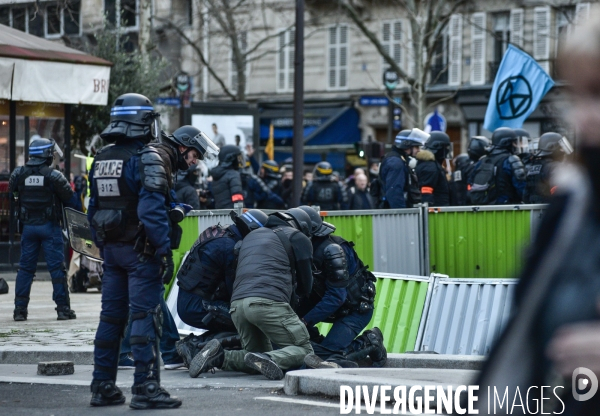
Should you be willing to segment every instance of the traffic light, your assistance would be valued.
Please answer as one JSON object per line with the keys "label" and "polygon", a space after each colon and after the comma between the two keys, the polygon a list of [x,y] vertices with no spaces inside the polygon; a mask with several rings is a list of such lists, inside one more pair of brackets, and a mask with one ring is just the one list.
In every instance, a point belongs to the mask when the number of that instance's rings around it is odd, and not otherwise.
{"label": "traffic light", "polygon": [[362,142],[358,141],[354,143],[354,147],[357,154],[360,158],[365,158],[365,151],[364,151]]}

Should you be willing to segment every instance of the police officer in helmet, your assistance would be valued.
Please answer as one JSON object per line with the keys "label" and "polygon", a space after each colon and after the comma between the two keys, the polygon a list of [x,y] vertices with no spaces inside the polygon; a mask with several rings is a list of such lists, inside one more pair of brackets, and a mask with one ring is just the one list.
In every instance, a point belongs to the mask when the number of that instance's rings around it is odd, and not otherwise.
{"label": "police officer in helmet", "polygon": [[380,166],[379,173],[379,179],[381,183],[381,189],[382,199],[377,206],[380,208],[405,208],[421,202],[421,193],[415,172],[416,162],[415,158],[420,151],[425,142],[429,138],[429,134],[415,128],[411,130],[402,130],[396,137],[390,152],[386,153]]}
{"label": "police officer in helmet", "polygon": [[[251,209],[239,216],[233,210],[231,214],[234,224],[224,227],[213,225],[202,232],[178,271],[177,282],[179,289],[177,303],[178,314],[182,321],[193,327],[209,331],[199,336],[191,335],[177,343],[177,349],[188,368],[193,356],[212,339],[220,339],[224,347],[239,346],[239,338],[229,312],[237,261],[236,244],[252,231],[264,226],[269,217],[260,210]],[[190,370],[190,376],[194,377],[198,376]]]}
{"label": "police officer in helmet", "polygon": [[450,156],[451,152],[451,143],[448,135],[440,131],[432,131],[429,138],[425,143],[424,148],[418,153],[416,157],[418,161],[416,171],[422,195],[422,201],[428,203],[432,206],[449,206],[449,187],[445,171],[442,164],[446,158]]}
{"label": "police officer in helmet", "polygon": [[237,146],[231,145],[226,145],[221,148],[219,155],[219,165],[210,171],[213,178],[211,185],[211,191],[214,197],[216,209],[222,209],[233,208],[236,202],[244,203],[242,180],[241,175],[239,170],[244,167],[244,159],[241,151]]}
{"label": "police officer in helmet", "polygon": [[[313,351],[306,326],[302,323],[292,308],[296,298],[309,294],[312,286],[312,247],[309,239],[311,223],[310,217],[297,207],[287,211],[271,214],[263,227],[253,231],[244,238],[241,245],[231,301],[231,317],[240,335],[243,349],[234,351],[224,350],[219,340],[212,340],[195,356],[190,365],[190,373],[199,374],[215,367],[227,371],[259,372],[269,379],[279,380],[285,377],[283,371],[300,368],[305,356]],[[273,343],[280,348],[273,350]]]}
{"label": "police officer in helmet", "polygon": [[131,311],[131,348],[136,367],[130,407],[137,409],[180,407],[182,401],[170,395],[160,385],[159,343],[162,332],[162,314],[160,303],[162,284],[171,280],[173,272],[171,249],[178,246],[182,230],[176,223],[180,210],[170,213],[173,196],[173,175],[179,169],[187,169],[198,160],[216,157],[219,149],[203,134],[181,129],[170,136],[160,132],[157,113],[149,99],[139,94],[125,94],[117,98],[111,109],[111,121],[100,136],[111,144],[97,152],[90,174],[91,192],[88,215],[96,242],[102,251],[104,262],[102,309],[95,341],[91,406],[122,405],[126,399],[116,384],[116,379],[120,342]]}
{"label": "police officer in helmet", "polygon": [[515,152],[519,151],[517,144],[518,137],[514,130],[506,127],[502,127],[495,130],[492,136],[492,145],[489,154],[477,163],[470,183],[471,187],[470,193],[471,203],[477,205],[510,204],[521,203],[525,186],[526,172],[522,162]]}
{"label": "police officer in helmet", "polygon": [[358,337],[372,319],[375,294],[375,277],[362,262],[353,248],[354,244],[334,235],[335,226],[324,222],[313,208],[306,206],[298,207],[311,217],[311,228],[313,251],[313,262],[315,269],[312,292],[300,301],[297,312],[311,334],[319,334],[315,325],[321,322],[330,322],[334,324],[325,338],[312,336],[311,341],[315,353],[306,356],[304,362],[309,368],[346,367],[357,367],[356,362],[370,356],[377,367],[384,367],[387,357],[387,352],[383,343],[383,335],[379,329],[368,330]]}
{"label": "police officer in helmet", "polygon": [[554,132],[547,132],[542,135],[539,140],[538,149],[532,156],[526,166],[527,170],[526,184],[524,192],[524,202],[530,204],[549,203],[552,195],[556,191],[556,187],[551,185],[551,178],[553,171],[563,160],[565,156],[572,153],[572,149],[566,137]]}
{"label": "police officer in helmet", "polygon": [[63,236],[60,224],[62,220],[62,204],[75,208],[81,209],[67,180],[62,173],[51,167],[56,147],[54,140],[39,138],[31,141],[29,148],[29,159],[24,166],[17,167],[10,177],[9,184],[9,191],[16,200],[19,220],[22,226],[21,239],[21,256],[16,279],[14,321],[27,321],[30,290],[36,269],[40,248],[43,248],[46,262],[52,278],[53,298],[56,304],[57,320],[76,319],[75,312],[70,309],[70,300],[67,285],[64,257]]}
{"label": "police officer in helmet", "polygon": [[[262,163],[260,170],[260,176],[271,192],[275,194],[280,198],[283,190],[281,182],[282,175],[279,172],[279,166],[276,161],[271,160],[267,160]],[[263,209],[281,209],[285,208],[285,204],[273,203],[275,202],[265,199],[257,202],[257,207]]]}
{"label": "police officer in helmet", "polygon": [[340,182],[333,180],[332,176],[334,172],[330,163],[325,161],[317,163],[313,171],[313,180],[307,184],[302,194],[301,199],[304,204],[311,205],[318,205],[322,211],[333,210],[348,209],[348,195]]}

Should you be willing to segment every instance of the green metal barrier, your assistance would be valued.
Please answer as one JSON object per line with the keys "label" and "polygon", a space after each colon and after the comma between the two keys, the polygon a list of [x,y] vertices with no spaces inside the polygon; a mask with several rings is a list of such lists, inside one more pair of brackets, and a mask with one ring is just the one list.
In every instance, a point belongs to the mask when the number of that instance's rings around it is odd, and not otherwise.
{"label": "green metal barrier", "polygon": [[[428,277],[406,277],[398,276],[398,278],[380,277],[387,275],[376,273],[378,277],[376,285],[377,293],[373,317],[365,329],[379,327],[384,335],[384,343],[389,353],[400,353],[414,350],[418,331],[425,303],[429,282]],[[322,323],[317,326],[322,334],[326,335],[331,328],[332,324]]]}
{"label": "green metal barrier", "polygon": [[523,262],[523,250],[531,239],[531,210],[515,210],[510,207],[481,207],[476,211],[464,207],[460,208],[442,208],[440,212],[435,209],[429,209],[429,227],[430,271],[463,278],[506,278],[515,277]]}
{"label": "green metal barrier", "polygon": [[[173,258],[175,274],[179,268],[184,255],[198,238],[200,230],[198,230],[198,217],[192,216],[184,218],[182,222],[179,224],[182,228],[183,232],[181,242],[179,247],[177,250],[173,250]],[[167,298],[175,279],[173,279],[171,283],[166,288],[164,297]]]}
{"label": "green metal barrier", "polygon": [[373,224],[371,215],[349,215],[339,216],[326,216],[324,220],[336,226],[335,234],[349,241],[354,242],[356,252],[365,265],[369,265],[371,270],[373,270],[374,261],[373,244]]}

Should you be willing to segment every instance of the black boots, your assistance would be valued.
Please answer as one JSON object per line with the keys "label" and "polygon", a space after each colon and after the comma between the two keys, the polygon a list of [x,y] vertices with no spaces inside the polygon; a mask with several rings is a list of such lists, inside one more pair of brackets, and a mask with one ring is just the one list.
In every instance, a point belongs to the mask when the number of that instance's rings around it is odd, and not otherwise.
{"label": "black boots", "polygon": [[357,362],[363,360],[368,357],[370,357],[373,363],[373,367],[384,367],[387,361],[387,351],[383,342],[383,336],[379,328],[374,328],[366,331],[356,339],[361,345],[359,349],[348,354],[345,359]]}
{"label": "black boots", "polygon": [[194,356],[193,353],[194,347],[192,343],[191,344],[194,334],[190,334],[183,339],[176,342],[176,349],[178,354],[182,357],[185,367],[190,368],[190,364]]}
{"label": "black boots", "polygon": [[244,358],[244,362],[247,366],[260,372],[267,378],[271,380],[280,380],[284,378],[284,374],[282,370],[267,354],[259,353],[247,353]]}
{"label": "black boots", "polygon": [[176,408],[181,406],[182,402],[179,398],[170,395],[165,389],[161,387],[158,381],[154,380],[147,380],[143,383],[132,386],[132,391],[133,397],[130,403],[130,408],[137,409],[163,409]]}
{"label": "black boots", "polygon": [[125,403],[125,397],[120,389],[115,384],[113,380],[93,380],[91,386],[92,398],[90,404],[92,406],[100,406],[119,405]]}
{"label": "black boots", "polygon": [[206,372],[212,368],[221,368],[224,361],[224,352],[223,348],[218,340],[214,339],[207,343],[203,349],[191,360],[189,367],[189,375],[193,378],[198,377],[199,374]]}
{"label": "black boots", "polygon": [[28,312],[26,307],[20,306],[15,306],[14,312],[13,313],[13,317],[14,321],[26,321],[27,319]]}
{"label": "black boots", "polygon": [[74,311],[70,309],[70,307],[66,305],[60,305],[62,306],[58,306],[54,309],[57,311],[57,320],[63,320],[76,319],[76,315]]}

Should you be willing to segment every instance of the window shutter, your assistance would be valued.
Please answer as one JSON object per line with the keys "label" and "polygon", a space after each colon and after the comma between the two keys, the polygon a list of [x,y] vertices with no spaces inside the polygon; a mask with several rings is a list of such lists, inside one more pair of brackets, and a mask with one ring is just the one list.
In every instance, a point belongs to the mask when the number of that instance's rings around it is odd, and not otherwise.
{"label": "window shutter", "polygon": [[329,30],[329,67],[328,82],[330,88],[335,88],[337,84],[337,27],[330,27]]}
{"label": "window shutter", "polygon": [[538,62],[543,69],[547,72],[549,72],[550,44],[550,7],[536,7],[534,10],[534,39],[533,56]]}
{"label": "window shutter", "polygon": [[486,60],[486,13],[475,13],[472,15],[471,34],[471,72],[470,83],[473,85],[481,85],[485,84]]}
{"label": "window shutter", "polygon": [[[394,21],[384,22],[382,28],[382,41],[381,43],[384,50],[398,66],[403,67],[404,55],[405,53],[403,49],[404,46],[402,42],[404,36],[403,32],[403,22],[399,20]],[[382,68],[386,69],[391,65],[384,59],[382,59]]]}
{"label": "window shutter", "polygon": [[294,67],[295,53],[295,30],[293,29],[287,32],[289,37],[287,50],[288,52],[288,64],[287,73],[288,79],[287,86],[288,90],[294,90],[294,81],[295,83],[294,75],[295,65]]}
{"label": "window shutter", "polygon": [[279,34],[278,39],[278,46],[277,69],[277,90],[284,90],[286,86],[286,32],[284,31]]}
{"label": "window shutter", "polygon": [[523,29],[524,9],[512,9],[510,16],[510,42],[516,46],[523,48]]}
{"label": "window shutter", "polygon": [[589,18],[590,8],[590,3],[585,2],[583,3],[579,3],[576,5],[575,14],[575,23],[577,24],[588,19]]}
{"label": "window shutter", "polygon": [[340,33],[339,62],[339,87],[343,88],[347,87],[348,77],[348,26],[339,26]]}
{"label": "window shutter", "polygon": [[449,23],[449,48],[450,54],[448,85],[457,86],[461,84],[462,78],[462,15],[456,14],[451,16]]}

